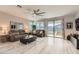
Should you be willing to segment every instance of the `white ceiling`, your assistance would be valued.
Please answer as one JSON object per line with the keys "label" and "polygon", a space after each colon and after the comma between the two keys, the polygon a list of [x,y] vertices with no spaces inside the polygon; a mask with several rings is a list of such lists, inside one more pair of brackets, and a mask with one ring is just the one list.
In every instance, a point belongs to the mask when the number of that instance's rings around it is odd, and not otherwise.
{"label": "white ceiling", "polygon": [[[69,5],[62,5],[62,6],[61,5],[24,5],[22,6],[23,8],[18,8],[18,7],[16,7],[16,5],[2,5],[2,6],[0,6],[0,11],[5,12],[5,13],[11,14],[11,15],[17,16],[17,17],[21,17],[21,18],[29,19],[29,20],[34,20],[34,18],[31,11],[30,10],[32,10],[32,9],[40,9],[42,11],[47,12],[44,14],[44,16],[38,17],[36,18],[35,19],[38,19],[38,20],[42,18],[52,18],[52,17],[58,17],[58,16],[62,16],[76,11],[79,10],[79,6],[76,5],[71,5],[69,6]],[[28,11],[29,10],[29,11]]]}

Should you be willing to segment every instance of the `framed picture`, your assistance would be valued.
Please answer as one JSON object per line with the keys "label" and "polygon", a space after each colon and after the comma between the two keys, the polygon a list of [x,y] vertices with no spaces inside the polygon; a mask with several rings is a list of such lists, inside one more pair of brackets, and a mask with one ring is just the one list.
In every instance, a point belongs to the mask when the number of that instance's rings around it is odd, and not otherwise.
{"label": "framed picture", "polygon": [[68,22],[66,26],[67,26],[67,29],[72,29],[73,27],[73,23],[72,22]]}

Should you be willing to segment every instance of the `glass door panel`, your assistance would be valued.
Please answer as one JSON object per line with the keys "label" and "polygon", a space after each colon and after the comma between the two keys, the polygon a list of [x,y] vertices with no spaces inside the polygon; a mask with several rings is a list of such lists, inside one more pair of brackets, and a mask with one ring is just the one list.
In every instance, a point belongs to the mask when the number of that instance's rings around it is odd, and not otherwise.
{"label": "glass door panel", "polygon": [[55,35],[53,36],[63,38],[63,21],[61,20],[55,20],[54,26],[55,30],[54,34],[55,32]]}
{"label": "glass door panel", "polygon": [[48,36],[54,36],[53,33],[53,21],[49,21],[48,24]]}

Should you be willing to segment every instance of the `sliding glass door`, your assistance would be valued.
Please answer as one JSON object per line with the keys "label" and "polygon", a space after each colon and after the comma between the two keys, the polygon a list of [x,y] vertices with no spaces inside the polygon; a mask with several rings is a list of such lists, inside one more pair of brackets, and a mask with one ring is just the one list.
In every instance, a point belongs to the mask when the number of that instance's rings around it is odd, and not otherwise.
{"label": "sliding glass door", "polygon": [[63,20],[54,20],[52,21],[48,21],[48,36],[56,37],[61,38],[63,38]]}
{"label": "sliding glass door", "polygon": [[53,21],[49,21],[48,24],[48,36],[54,36],[54,32],[53,29],[54,31],[53,26],[54,26]]}
{"label": "sliding glass door", "polygon": [[55,21],[54,25],[55,31],[54,30],[55,35],[53,36],[63,38],[64,34],[63,36],[63,21],[61,20],[55,20],[54,23]]}

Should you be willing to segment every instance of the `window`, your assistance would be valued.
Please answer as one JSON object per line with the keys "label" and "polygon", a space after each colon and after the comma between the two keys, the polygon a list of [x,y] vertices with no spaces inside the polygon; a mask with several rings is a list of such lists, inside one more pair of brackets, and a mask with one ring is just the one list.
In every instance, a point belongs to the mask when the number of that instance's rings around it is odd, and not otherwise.
{"label": "window", "polygon": [[[43,30],[44,28],[44,22],[36,22],[36,29],[39,30]],[[33,22],[30,22],[29,25],[29,31],[32,31]]]}
{"label": "window", "polygon": [[32,31],[32,22],[30,22],[29,25],[29,31]]}
{"label": "window", "polygon": [[36,29],[40,30],[38,29],[43,30],[44,28],[44,22],[37,22],[36,27]]}

